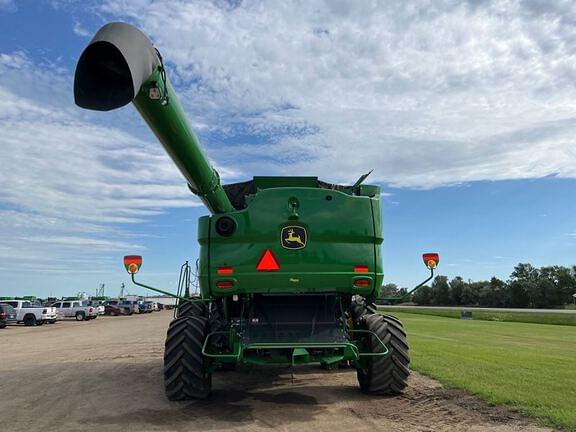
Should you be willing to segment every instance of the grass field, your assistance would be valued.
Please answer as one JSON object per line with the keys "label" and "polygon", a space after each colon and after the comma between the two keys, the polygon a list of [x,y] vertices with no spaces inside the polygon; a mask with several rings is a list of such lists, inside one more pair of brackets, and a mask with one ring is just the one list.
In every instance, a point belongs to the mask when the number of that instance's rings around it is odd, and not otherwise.
{"label": "grass field", "polygon": [[[479,311],[472,309],[466,309],[472,311],[474,321],[475,320],[500,321],[509,322],[516,322],[576,326],[576,314],[566,314],[530,312]],[[401,313],[420,314],[445,317],[450,318],[460,318],[460,310],[446,309],[431,309],[414,307],[413,309],[403,308]],[[393,314],[400,311],[397,309],[380,306],[378,310]]]}
{"label": "grass field", "polygon": [[403,321],[409,336],[413,369],[437,379],[445,385],[464,389],[483,398],[491,403],[512,405],[523,412],[540,418],[544,423],[576,432],[576,328],[568,326],[505,322],[467,321],[434,316],[403,313],[393,313]]}

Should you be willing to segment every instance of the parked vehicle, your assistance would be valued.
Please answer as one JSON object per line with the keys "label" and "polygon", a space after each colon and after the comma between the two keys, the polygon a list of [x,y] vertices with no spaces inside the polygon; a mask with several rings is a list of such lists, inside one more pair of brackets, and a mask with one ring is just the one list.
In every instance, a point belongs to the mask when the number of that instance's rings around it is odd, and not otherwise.
{"label": "parked vehicle", "polygon": [[132,315],[134,313],[128,308],[122,307],[118,305],[114,305],[108,304],[104,306],[105,310],[104,314],[110,316]]}
{"label": "parked vehicle", "polygon": [[139,306],[138,301],[132,300],[123,300],[120,302],[120,306],[127,307],[131,309],[133,314],[134,313],[142,313]]}
{"label": "parked vehicle", "polygon": [[150,301],[144,301],[143,304],[145,313],[150,313],[154,311],[154,302]]}
{"label": "parked vehicle", "polygon": [[53,307],[48,307],[37,304],[27,300],[6,300],[2,302],[11,306],[16,310],[17,320],[18,323],[22,322],[27,326],[41,325],[45,323],[53,324],[57,321],[58,317],[56,309]]}
{"label": "parked vehicle", "polygon": [[147,311],[146,306],[143,301],[138,301],[137,304],[138,302],[139,313],[144,314],[142,313],[147,313]]}
{"label": "parked vehicle", "polygon": [[104,302],[102,301],[89,300],[86,304],[95,308],[97,309],[98,315],[104,315],[105,313],[105,309]]}
{"label": "parked vehicle", "polygon": [[17,324],[17,313],[15,309],[11,306],[7,304],[0,303],[0,329],[5,327],[9,324]]}
{"label": "parked vehicle", "polygon": [[59,315],[63,317],[74,317],[77,321],[81,321],[93,319],[97,318],[99,314],[96,308],[87,304],[87,301],[74,300],[70,301],[62,301],[54,303],[52,306],[55,307]]}
{"label": "parked vehicle", "polygon": [[[120,309],[122,313],[120,314],[125,315],[133,315],[134,311],[134,307],[131,305],[124,305],[121,300],[109,300],[105,302],[104,303],[105,307],[110,306],[113,308],[118,308]],[[108,311],[110,312],[113,310],[109,308]],[[105,312],[106,316],[107,315],[111,314]]]}

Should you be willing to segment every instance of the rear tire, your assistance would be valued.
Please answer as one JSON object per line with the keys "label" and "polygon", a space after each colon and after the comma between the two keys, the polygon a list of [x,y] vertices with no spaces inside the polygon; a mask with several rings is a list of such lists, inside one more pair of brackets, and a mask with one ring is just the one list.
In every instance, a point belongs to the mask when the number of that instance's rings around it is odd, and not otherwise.
{"label": "rear tire", "polygon": [[[390,354],[380,357],[367,357],[364,366],[357,369],[357,375],[361,390],[366,393],[386,395],[398,395],[407,387],[407,380],[410,373],[409,366],[409,348],[401,321],[391,315],[367,314],[363,317],[364,328],[375,333],[388,348]],[[383,352],[383,348],[376,338],[370,336],[369,348],[373,352]]]}
{"label": "rear tire", "polygon": [[365,315],[370,314],[378,314],[377,304],[373,302],[368,302],[364,297],[358,296],[354,296],[352,300],[351,307],[351,312],[352,318],[355,324],[359,324],[361,320]]}
{"label": "rear tire", "polygon": [[37,321],[34,315],[26,315],[23,320],[24,325],[27,326],[32,326],[36,325]]}
{"label": "rear tire", "polygon": [[165,392],[168,399],[172,401],[192,399],[204,399],[208,397],[211,391],[211,374],[206,371],[208,364],[201,352],[208,331],[208,318],[196,316],[183,316],[172,321],[167,332],[164,357],[164,372]]}
{"label": "rear tire", "polygon": [[86,317],[84,312],[77,312],[75,316],[76,321],[84,321]]}
{"label": "rear tire", "polygon": [[177,316],[178,318],[182,317],[191,316],[208,317],[208,311],[205,302],[183,302],[178,308]]}

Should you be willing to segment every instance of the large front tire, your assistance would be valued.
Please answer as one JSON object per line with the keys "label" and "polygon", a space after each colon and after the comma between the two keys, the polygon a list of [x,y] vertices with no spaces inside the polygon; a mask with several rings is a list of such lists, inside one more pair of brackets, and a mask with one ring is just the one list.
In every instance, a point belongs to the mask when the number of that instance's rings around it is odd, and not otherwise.
{"label": "large front tire", "polygon": [[[409,374],[409,348],[401,321],[391,315],[371,314],[366,314],[363,320],[365,329],[374,332],[386,346],[389,351],[388,355],[382,356],[364,357],[368,359],[357,370],[357,375],[361,390],[365,393],[387,395],[398,395],[406,388]],[[373,336],[369,336],[369,341],[368,345],[371,352],[383,352],[383,347]]]}
{"label": "large front tire", "polygon": [[164,363],[164,370],[165,392],[168,399],[174,401],[192,399],[204,399],[208,397],[211,391],[211,373],[207,372],[207,362],[202,354],[202,348],[208,331],[208,318],[196,316],[185,316],[173,320],[169,327],[165,344]]}

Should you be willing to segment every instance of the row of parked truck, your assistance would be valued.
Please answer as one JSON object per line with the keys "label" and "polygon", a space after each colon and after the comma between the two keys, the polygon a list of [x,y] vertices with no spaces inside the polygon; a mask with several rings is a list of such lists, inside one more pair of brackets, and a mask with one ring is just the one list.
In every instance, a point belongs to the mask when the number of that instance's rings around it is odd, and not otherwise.
{"label": "row of parked truck", "polygon": [[22,323],[27,326],[54,324],[58,320],[65,318],[73,318],[79,321],[86,321],[94,319],[101,315],[109,315],[113,316],[149,313],[163,309],[162,305],[152,301],[111,299],[103,301],[89,300],[62,300],[46,302],[41,302],[37,300],[15,299],[0,299],[0,329],[12,324]]}

